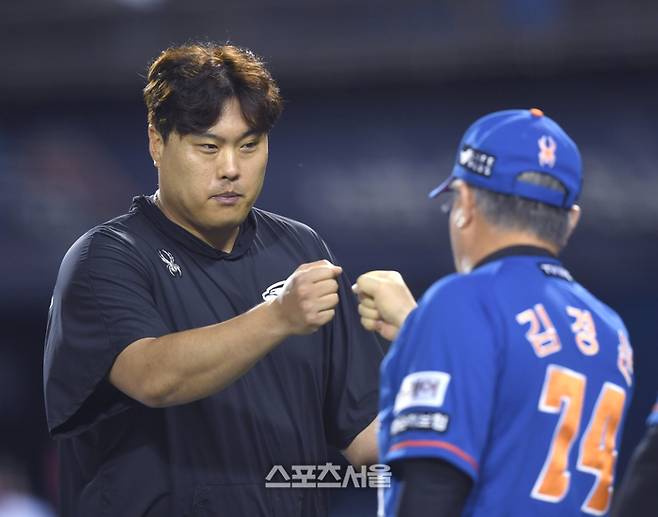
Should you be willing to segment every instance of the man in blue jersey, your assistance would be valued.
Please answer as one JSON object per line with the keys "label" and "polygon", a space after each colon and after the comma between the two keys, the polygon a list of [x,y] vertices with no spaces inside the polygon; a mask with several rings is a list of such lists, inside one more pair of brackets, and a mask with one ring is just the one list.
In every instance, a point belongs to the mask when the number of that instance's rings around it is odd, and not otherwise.
{"label": "man in blue jersey", "polygon": [[647,420],[647,430],[642,440],[636,448],[630,461],[620,487],[616,492],[611,513],[612,517],[623,517],[627,516],[640,517],[654,517],[658,512],[658,401],[657,399]]}
{"label": "man in blue jersey", "polygon": [[380,515],[484,516],[605,515],[609,509],[622,424],[631,399],[633,379],[632,352],[622,319],[575,281],[557,257],[578,222],[580,211],[576,203],[582,184],[580,152],[570,137],[539,109],[499,111],[477,120],[463,136],[452,174],[429,195],[451,192],[450,237],[457,273],[434,283],[417,305],[398,273],[369,272],[359,278],[354,290],[358,293],[363,326],[395,341],[381,368],[380,421],[380,459],[393,466],[393,479],[380,504]]}

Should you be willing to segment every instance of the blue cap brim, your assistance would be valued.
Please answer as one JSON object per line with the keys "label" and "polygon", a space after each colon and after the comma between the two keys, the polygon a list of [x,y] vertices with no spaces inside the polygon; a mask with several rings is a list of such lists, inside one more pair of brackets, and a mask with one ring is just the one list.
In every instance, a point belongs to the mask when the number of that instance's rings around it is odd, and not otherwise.
{"label": "blue cap brim", "polygon": [[455,178],[451,175],[447,178],[440,184],[429,193],[428,196],[431,199],[435,198],[444,192],[448,191],[450,189],[450,185]]}

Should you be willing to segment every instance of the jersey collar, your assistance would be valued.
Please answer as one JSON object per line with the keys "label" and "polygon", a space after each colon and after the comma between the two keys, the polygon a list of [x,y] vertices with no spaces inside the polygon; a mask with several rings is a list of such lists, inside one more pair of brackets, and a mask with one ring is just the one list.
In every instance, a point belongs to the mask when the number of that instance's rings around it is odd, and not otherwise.
{"label": "jersey collar", "polygon": [[228,253],[212,247],[166,217],[155,203],[154,196],[142,196],[134,197],[130,210],[142,212],[149,221],[168,237],[173,239],[191,251],[215,259],[235,260],[245,254],[253,242],[256,230],[256,219],[252,209],[245,220],[240,226],[240,230],[232,251]]}
{"label": "jersey collar", "polygon": [[486,256],[473,267],[474,270],[486,264],[511,256],[531,256],[544,257],[557,260],[557,256],[548,250],[540,247],[527,245],[519,245],[517,246],[511,246],[503,248]]}

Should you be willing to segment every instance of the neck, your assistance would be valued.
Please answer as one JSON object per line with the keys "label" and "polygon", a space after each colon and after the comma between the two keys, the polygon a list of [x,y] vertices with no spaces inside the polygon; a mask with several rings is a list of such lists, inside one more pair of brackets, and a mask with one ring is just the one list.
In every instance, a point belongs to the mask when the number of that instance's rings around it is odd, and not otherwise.
{"label": "neck", "polygon": [[469,272],[486,257],[502,249],[513,246],[532,246],[545,249],[557,256],[560,250],[556,245],[548,241],[540,239],[533,235],[522,232],[501,232],[493,231],[491,235],[487,237],[478,239],[476,244],[471,252],[466,255],[462,260],[462,271]]}
{"label": "neck", "polygon": [[204,231],[186,222],[183,218],[179,217],[169,208],[167,203],[163,201],[161,193],[157,190],[154,196],[154,201],[156,205],[165,216],[171,221],[184,229],[205,243],[214,248],[222,251],[226,253],[230,253],[234,246],[240,230],[239,226],[225,230],[222,229],[209,232]]}

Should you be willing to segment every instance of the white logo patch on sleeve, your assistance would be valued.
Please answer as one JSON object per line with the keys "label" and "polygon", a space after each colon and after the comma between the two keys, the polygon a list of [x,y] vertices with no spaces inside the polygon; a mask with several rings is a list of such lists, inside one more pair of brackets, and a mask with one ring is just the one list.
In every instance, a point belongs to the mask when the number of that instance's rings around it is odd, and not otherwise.
{"label": "white logo patch on sleeve", "polygon": [[405,409],[411,407],[431,407],[438,408],[442,406],[444,402],[446,392],[452,375],[445,372],[435,371],[421,371],[407,375],[403,380],[399,391],[395,400],[394,409],[394,415]]}
{"label": "white logo patch on sleeve", "polygon": [[262,293],[262,297],[264,301],[268,301],[277,297],[283,289],[286,281],[280,281],[275,283],[271,285]]}

